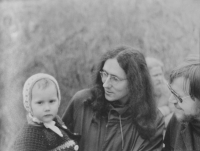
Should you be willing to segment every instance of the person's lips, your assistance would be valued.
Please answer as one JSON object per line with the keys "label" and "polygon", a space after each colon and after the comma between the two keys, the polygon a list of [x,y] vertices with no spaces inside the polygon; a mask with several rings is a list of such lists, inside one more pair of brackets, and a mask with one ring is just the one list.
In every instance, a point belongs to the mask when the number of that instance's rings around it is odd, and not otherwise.
{"label": "person's lips", "polygon": [[105,94],[109,95],[113,93],[113,92],[106,90],[105,89]]}
{"label": "person's lips", "polygon": [[176,104],[175,107],[177,110],[181,110],[183,109],[178,106]]}
{"label": "person's lips", "polygon": [[161,85],[161,83],[162,82],[158,81],[154,84],[157,86],[157,85]]}
{"label": "person's lips", "polygon": [[46,114],[46,115],[43,116],[45,117],[52,117],[54,115],[50,114]]}

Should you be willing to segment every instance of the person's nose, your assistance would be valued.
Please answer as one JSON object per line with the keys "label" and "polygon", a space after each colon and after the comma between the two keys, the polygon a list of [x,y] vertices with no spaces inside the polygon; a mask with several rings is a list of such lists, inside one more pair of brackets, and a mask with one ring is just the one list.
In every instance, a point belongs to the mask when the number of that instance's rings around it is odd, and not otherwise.
{"label": "person's nose", "polygon": [[156,78],[157,81],[162,82],[163,81],[163,77],[160,75],[159,74]]}
{"label": "person's nose", "polygon": [[170,102],[174,104],[178,103],[178,102],[173,94],[172,93],[169,99],[169,103]]}
{"label": "person's nose", "polygon": [[103,87],[106,88],[111,86],[110,79],[110,74],[106,79],[104,83],[103,82]]}
{"label": "person's nose", "polygon": [[44,107],[44,111],[50,111],[50,104],[48,103],[46,103]]}

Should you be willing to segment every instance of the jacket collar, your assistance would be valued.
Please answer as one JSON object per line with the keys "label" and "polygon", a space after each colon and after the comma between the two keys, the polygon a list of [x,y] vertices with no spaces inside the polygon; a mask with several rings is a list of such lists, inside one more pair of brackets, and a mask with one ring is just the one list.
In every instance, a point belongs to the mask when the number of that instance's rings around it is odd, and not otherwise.
{"label": "jacket collar", "polygon": [[200,135],[200,120],[198,119],[194,119],[191,123],[192,130],[199,135]]}
{"label": "jacket collar", "polygon": [[186,123],[182,123],[181,137],[182,137],[184,143],[187,150],[193,150],[193,148],[192,143],[193,145],[192,138],[191,129],[189,125],[191,124]]}
{"label": "jacket collar", "polygon": [[110,103],[109,105],[110,111],[113,110],[115,111],[120,115],[124,114],[129,108],[129,105],[121,105],[113,103]]}
{"label": "jacket collar", "polygon": [[191,123],[182,123],[181,135],[186,146],[187,150],[192,150],[192,148],[191,144],[193,144],[192,139],[192,133],[198,133],[196,134],[200,135],[200,121],[195,119],[191,121],[189,122]]}

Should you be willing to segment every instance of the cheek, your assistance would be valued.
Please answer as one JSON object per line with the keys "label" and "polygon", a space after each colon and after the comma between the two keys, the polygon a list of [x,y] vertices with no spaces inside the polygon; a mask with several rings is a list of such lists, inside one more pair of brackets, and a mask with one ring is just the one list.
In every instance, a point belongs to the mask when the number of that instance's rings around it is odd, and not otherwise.
{"label": "cheek", "polygon": [[156,77],[153,76],[152,78],[152,82],[155,82],[156,81]]}
{"label": "cheek", "polygon": [[195,114],[197,110],[197,106],[193,103],[194,104],[180,104],[179,102],[179,106],[184,110],[185,114],[190,115],[188,114],[194,115]]}
{"label": "cheek", "polygon": [[34,113],[36,107],[32,104],[30,104],[30,109],[31,113]]}
{"label": "cheek", "polygon": [[199,102],[194,105],[195,110],[195,114],[198,115],[200,115],[200,103]]}
{"label": "cheek", "polygon": [[40,111],[41,113],[43,109],[41,107],[37,107],[33,106],[31,110],[31,113],[36,114],[40,113]]}
{"label": "cheek", "polygon": [[30,109],[31,113],[38,112],[41,110],[41,106],[39,106],[35,104],[31,101],[30,105]]}
{"label": "cheek", "polygon": [[121,87],[115,88],[116,94],[123,95],[125,95],[129,93],[128,85],[126,84],[122,85]]}
{"label": "cheek", "polygon": [[53,109],[56,113],[57,112],[59,108],[59,103],[55,103],[57,104],[54,104]]}

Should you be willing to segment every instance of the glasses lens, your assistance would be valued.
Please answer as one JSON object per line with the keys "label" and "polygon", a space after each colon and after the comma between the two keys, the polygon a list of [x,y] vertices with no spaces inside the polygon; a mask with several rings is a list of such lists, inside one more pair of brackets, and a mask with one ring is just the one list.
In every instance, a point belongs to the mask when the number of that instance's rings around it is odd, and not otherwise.
{"label": "glasses lens", "polygon": [[107,79],[109,77],[110,84],[115,85],[117,85],[120,81],[125,80],[127,79],[120,79],[116,76],[115,75],[111,75],[104,71],[100,71],[100,74],[102,82],[104,83]]}
{"label": "glasses lens", "polygon": [[181,103],[182,103],[182,99],[174,93],[171,93],[174,95],[175,99]]}
{"label": "glasses lens", "polygon": [[169,89],[174,96],[176,100],[182,103],[182,100],[180,96],[172,89],[170,85],[168,85]]}
{"label": "glasses lens", "polygon": [[108,76],[108,74],[106,72],[102,71],[100,71],[100,75],[103,83],[104,82],[105,82]]}
{"label": "glasses lens", "polygon": [[117,85],[118,81],[118,79],[115,79],[117,78],[112,76],[111,75],[110,80],[112,84],[113,85]]}

